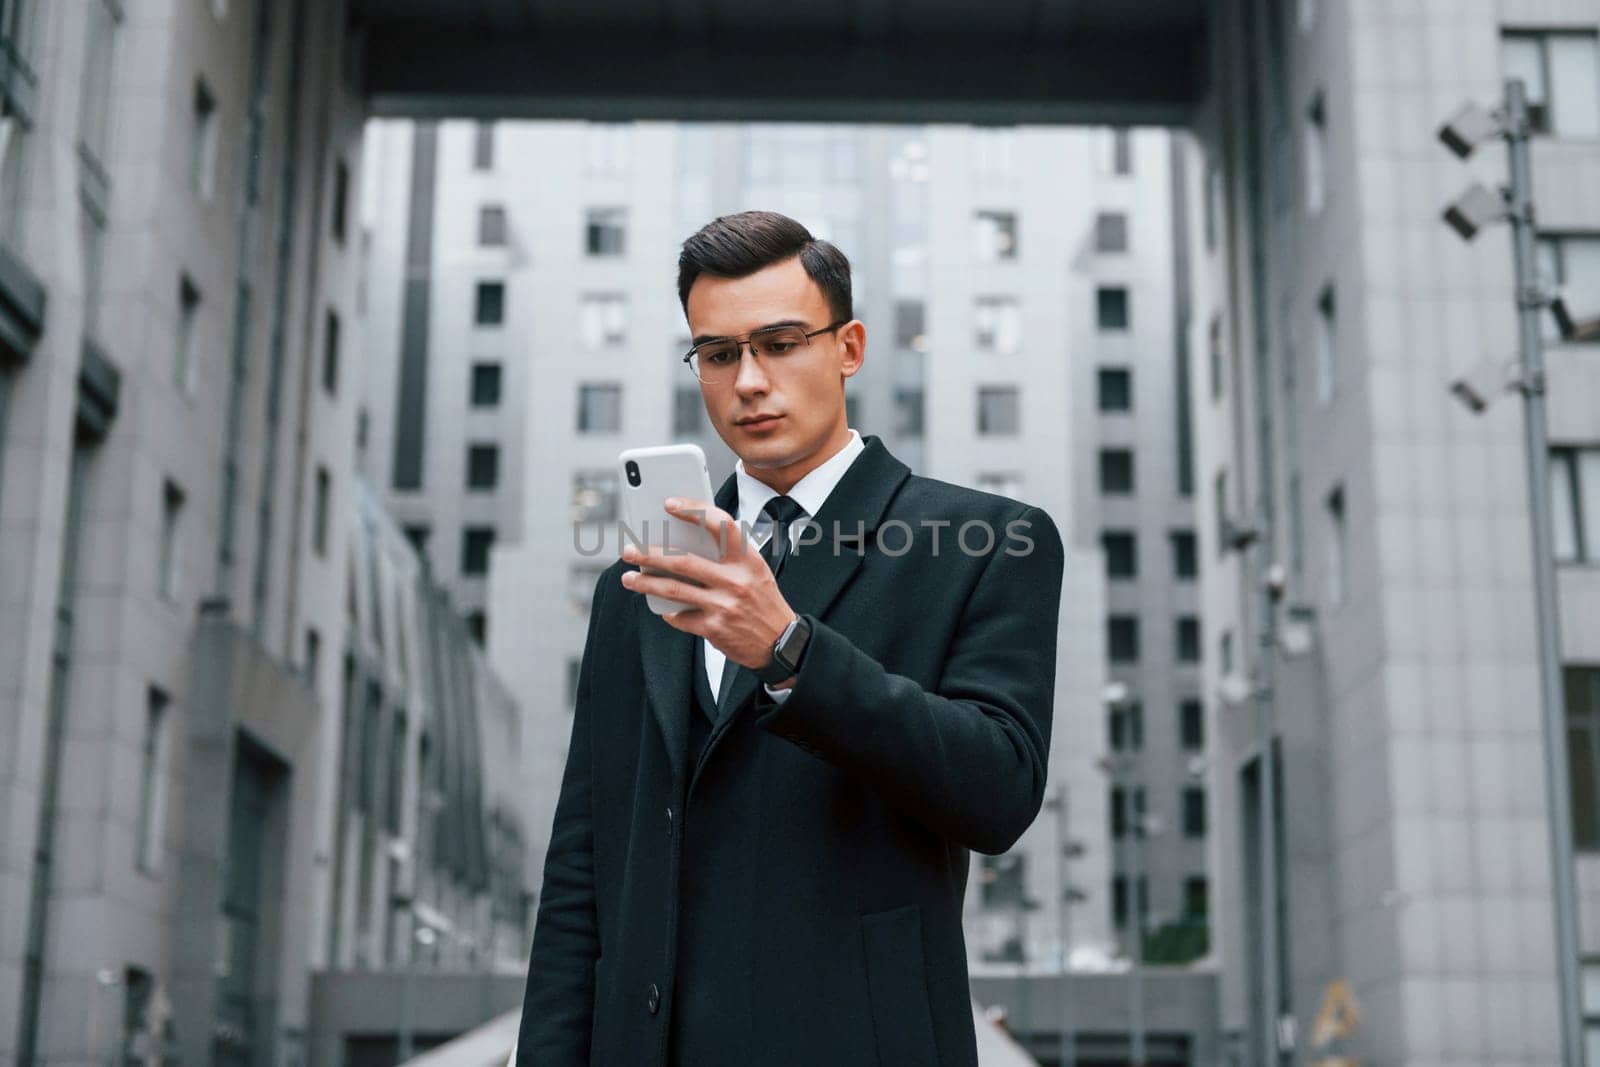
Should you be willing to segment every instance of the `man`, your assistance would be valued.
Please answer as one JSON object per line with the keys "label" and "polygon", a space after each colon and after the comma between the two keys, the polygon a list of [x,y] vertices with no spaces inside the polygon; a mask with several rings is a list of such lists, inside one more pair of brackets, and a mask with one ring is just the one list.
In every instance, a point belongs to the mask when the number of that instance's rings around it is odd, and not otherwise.
{"label": "man", "polygon": [[[977,1064],[961,918],[971,852],[1004,853],[1038,814],[1046,786],[1064,549],[1052,520],[1034,506],[912,475],[878,440],[847,427],[844,382],[864,365],[865,327],[852,317],[849,264],[839,251],[781,214],[750,212],[714,220],[683,245],[678,287],[695,346],[688,358],[715,429],[740,460],[713,503],[685,501],[676,513],[703,522],[721,537],[722,560],[629,550],[599,578],[580,672],[571,741],[547,856],[519,1035],[518,1063],[530,1067],[927,1067]],[[659,618],[644,603],[649,592],[693,606]]]}

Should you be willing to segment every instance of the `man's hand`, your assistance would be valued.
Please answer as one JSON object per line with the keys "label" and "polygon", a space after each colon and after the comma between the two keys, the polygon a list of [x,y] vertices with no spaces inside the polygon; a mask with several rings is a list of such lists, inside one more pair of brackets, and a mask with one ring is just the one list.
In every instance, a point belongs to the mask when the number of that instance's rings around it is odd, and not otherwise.
{"label": "man's hand", "polygon": [[[641,572],[627,571],[620,576],[624,587],[637,593],[654,595],[691,605],[690,609],[662,615],[663,620],[678,630],[706,638],[731,661],[755,670],[770,663],[773,644],[796,615],[778,588],[775,577],[763,556],[746,541],[736,519],[712,503],[668,498],[665,508],[673,516],[702,525],[712,533],[721,548],[721,560],[711,561],[679,549],[666,554],[629,543],[623,547],[622,560],[640,566]],[[663,570],[672,576],[642,574],[642,568]]]}

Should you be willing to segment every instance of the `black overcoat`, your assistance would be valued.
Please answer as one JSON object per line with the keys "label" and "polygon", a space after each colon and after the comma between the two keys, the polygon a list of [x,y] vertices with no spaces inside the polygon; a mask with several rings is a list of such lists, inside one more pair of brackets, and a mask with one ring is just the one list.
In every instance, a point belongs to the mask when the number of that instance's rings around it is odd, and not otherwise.
{"label": "black overcoat", "polygon": [[[915,475],[871,436],[814,518],[817,527],[784,564],[779,583],[794,610],[813,621],[813,634],[791,694],[779,704],[741,667],[698,761],[687,752],[695,638],[669,626],[620,583],[620,560],[599,578],[581,667],[569,749],[544,868],[516,1059],[521,1067],[976,1067],[962,917],[971,850],[998,855],[1014,843],[1038,814],[1045,793],[1064,557],[1058,528],[1042,510],[1006,498]],[[716,495],[717,506],[737,515],[736,479],[731,475]]]}

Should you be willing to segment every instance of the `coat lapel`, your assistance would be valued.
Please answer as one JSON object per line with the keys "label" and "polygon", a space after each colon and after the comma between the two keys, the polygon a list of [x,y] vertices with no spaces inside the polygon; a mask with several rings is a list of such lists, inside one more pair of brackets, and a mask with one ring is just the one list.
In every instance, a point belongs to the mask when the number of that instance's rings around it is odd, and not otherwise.
{"label": "coat lapel", "polygon": [[[796,613],[822,618],[862,563],[867,548],[872,542],[879,522],[909,469],[885,449],[877,436],[863,436],[864,447],[812,520],[821,527],[821,539],[798,547],[785,562],[778,579],[780,589]],[[752,671],[736,664],[736,671],[720,707],[720,724],[726,724],[753,695],[760,682]],[[708,741],[707,750],[716,743],[720,729]]]}

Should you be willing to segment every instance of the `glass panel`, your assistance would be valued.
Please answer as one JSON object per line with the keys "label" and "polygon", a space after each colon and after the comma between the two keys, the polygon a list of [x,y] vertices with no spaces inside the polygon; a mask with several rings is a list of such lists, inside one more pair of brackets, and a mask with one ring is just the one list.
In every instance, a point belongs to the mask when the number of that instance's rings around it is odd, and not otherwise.
{"label": "glass panel", "polygon": [[1552,505],[1553,551],[1556,562],[1572,562],[1578,559],[1578,547],[1576,523],[1576,502],[1573,497],[1574,482],[1573,471],[1573,454],[1569,452],[1552,453],[1549,471]]}
{"label": "glass panel", "polygon": [[1600,449],[1587,449],[1578,453],[1578,500],[1579,528],[1582,543],[1580,547],[1584,559],[1590,562],[1600,562]]}
{"label": "glass panel", "polygon": [[1569,237],[1561,242],[1562,273],[1560,281],[1569,304],[1569,309],[1575,320],[1584,321],[1600,317],[1600,237]]}
{"label": "glass panel", "polygon": [[1578,848],[1591,849],[1600,848],[1600,819],[1597,815],[1594,738],[1590,727],[1583,725],[1568,725],[1568,756],[1572,822],[1574,843]]}
{"label": "glass panel", "polygon": [[1503,74],[1506,79],[1521,78],[1526,86],[1528,103],[1543,103],[1546,98],[1540,41],[1534,36],[1507,35],[1503,40],[1502,55]]}
{"label": "glass panel", "polygon": [[1600,72],[1597,68],[1597,40],[1594,35],[1578,34],[1558,34],[1547,38],[1553,129],[1555,135],[1566,138],[1589,138],[1600,136]]}

